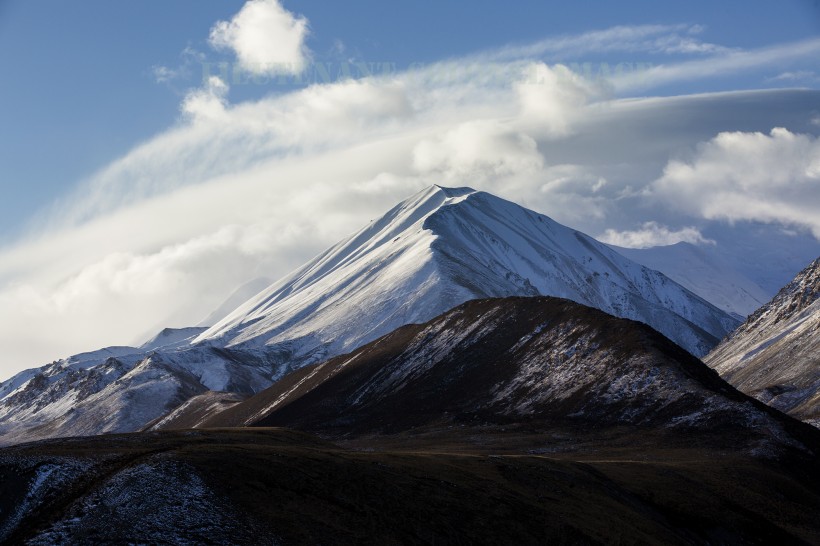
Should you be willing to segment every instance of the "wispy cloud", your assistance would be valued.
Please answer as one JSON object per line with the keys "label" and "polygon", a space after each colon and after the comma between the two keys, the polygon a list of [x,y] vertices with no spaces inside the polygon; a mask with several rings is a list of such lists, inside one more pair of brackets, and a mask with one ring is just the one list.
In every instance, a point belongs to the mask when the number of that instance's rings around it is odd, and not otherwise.
{"label": "wispy cloud", "polygon": [[783,72],[769,79],[769,81],[780,82],[811,82],[820,79],[814,71],[808,70],[800,70],[796,71],[789,71]]}
{"label": "wispy cloud", "polygon": [[673,230],[668,227],[653,221],[643,223],[639,229],[633,230],[618,231],[613,229],[607,229],[598,239],[604,242],[626,248],[645,248],[670,245],[682,242],[694,244],[715,244],[715,241],[705,238],[697,228],[688,225],[678,230]]}
{"label": "wispy cloud", "polygon": [[699,25],[677,24],[679,25],[652,25],[620,26],[573,35],[553,37],[531,44],[511,46],[483,54],[488,60],[507,61],[524,58],[538,58],[551,62],[560,62],[567,63],[592,54],[633,53],[645,53],[670,55],[683,54],[709,54],[729,52],[733,49],[702,41],[696,37],[706,29]]}
{"label": "wispy cloud", "polygon": [[172,86],[178,82],[190,80],[194,77],[195,73],[200,74],[202,71],[202,65],[207,59],[206,55],[191,46],[187,46],[179,55],[179,63],[173,66],[161,65],[154,65],[151,69],[151,73],[157,83],[164,84]]}
{"label": "wispy cloud", "polygon": [[743,72],[776,66],[802,59],[813,61],[820,55],[820,38],[751,50],[733,51],[700,59],[654,66],[639,73],[627,73],[612,79],[614,86],[621,92],[643,90],[683,81],[693,81],[713,77],[722,77]]}

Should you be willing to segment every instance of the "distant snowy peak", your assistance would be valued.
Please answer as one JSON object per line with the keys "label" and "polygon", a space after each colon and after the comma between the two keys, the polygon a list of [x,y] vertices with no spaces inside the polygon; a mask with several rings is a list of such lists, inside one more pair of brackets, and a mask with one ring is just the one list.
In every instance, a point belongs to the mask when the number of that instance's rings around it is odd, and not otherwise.
{"label": "distant snowy peak", "polygon": [[147,352],[159,350],[170,350],[179,348],[189,346],[193,340],[208,328],[203,327],[189,327],[185,328],[166,328],[141,346],[140,349]]}
{"label": "distant snowy peak", "polygon": [[138,430],[194,396],[211,391],[229,391],[236,396],[245,396],[268,387],[272,381],[271,367],[265,355],[233,351],[207,346],[193,347],[189,344],[204,328],[166,328],[140,347],[111,347],[72,356],[38,368],[24,371],[0,384],[0,446],[51,437],[89,435],[113,432],[130,432]]}
{"label": "distant snowy peak", "polygon": [[238,288],[218,307],[196,326],[203,327],[204,330],[218,323],[231,313],[238,307],[267,288],[271,283],[272,280],[262,277],[251,280]]}
{"label": "distant snowy peak", "polygon": [[297,365],[321,360],[355,348],[408,323],[424,322],[467,300],[486,297],[549,295],[563,297],[624,317],[648,323],[696,355],[703,355],[739,322],[661,274],[633,262],[590,237],[515,204],[470,188],[445,188],[434,185],[404,201],[354,235],[336,245],[289,276],[277,282],[198,337],[195,341],[227,346],[276,346]]}
{"label": "distant snowy peak", "polygon": [[638,249],[609,246],[628,258],[647,267],[661,272],[676,282],[728,313],[744,318],[756,310],[770,299],[772,295],[723,258],[717,249],[698,246],[683,242],[672,245]]}

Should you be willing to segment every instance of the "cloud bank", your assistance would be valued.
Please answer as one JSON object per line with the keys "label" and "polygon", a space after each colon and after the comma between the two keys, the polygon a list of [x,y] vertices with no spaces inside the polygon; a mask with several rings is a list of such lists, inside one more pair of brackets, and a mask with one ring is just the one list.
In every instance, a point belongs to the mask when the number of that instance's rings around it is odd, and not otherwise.
{"label": "cloud bank", "polygon": [[820,138],[806,134],[795,134],[784,128],[773,128],[769,134],[760,133],[724,132],[707,142],[700,144],[694,157],[690,161],[671,160],[664,170],[663,176],[652,185],[651,192],[660,199],[688,212],[709,219],[720,219],[732,222],[750,220],[809,228],[820,240]]}
{"label": "cloud bank", "polygon": [[[604,233],[609,241],[629,247],[689,241],[705,245],[709,240],[692,226],[716,222],[756,220],[817,229],[817,141],[803,103],[817,103],[817,94],[734,94],[685,98],[616,100],[618,79],[605,80],[541,59],[583,46],[583,53],[618,45],[622,51],[653,51],[665,55],[690,55],[682,63],[705,63],[737,53],[696,40],[699,28],[655,26],[613,29],[435,63],[411,71],[319,84],[253,101],[231,104],[229,84],[215,75],[185,96],[177,124],[107,165],[45,213],[28,237],[0,252],[0,344],[5,350],[0,376],[103,345],[135,343],[161,327],[197,324],[239,285],[258,277],[278,278],[393,206],[396,202],[433,183],[476,187],[515,201],[589,233]],[[246,71],[302,70],[312,54],[304,47],[310,23],[273,1],[251,0],[229,21],[216,23],[210,37],[215,46],[232,50]],[[728,133],[715,111],[724,112],[737,107],[738,118],[767,130],[795,119],[805,134],[784,129]],[[716,190],[722,206],[714,207],[703,195]],[[682,77],[691,78],[696,65],[687,64]],[[795,53],[785,46],[777,51],[790,59]],[[770,189],[767,176],[779,177]]]}

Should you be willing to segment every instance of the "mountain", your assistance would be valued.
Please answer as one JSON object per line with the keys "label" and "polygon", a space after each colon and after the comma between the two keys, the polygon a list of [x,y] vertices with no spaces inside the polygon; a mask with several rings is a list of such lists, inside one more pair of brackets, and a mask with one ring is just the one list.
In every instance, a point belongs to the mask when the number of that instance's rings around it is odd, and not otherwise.
{"label": "mountain", "polygon": [[697,246],[683,241],[672,245],[638,249],[609,246],[628,258],[651,269],[659,271],[697,295],[703,298],[722,310],[742,320],[769,300],[773,292],[769,293],[725,259],[717,249]]}
{"label": "mountain", "polygon": [[[353,352],[292,373],[264,391],[204,421],[201,428],[248,425],[283,426],[337,437],[399,433],[417,429],[444,429],[454,426],[510,425],[582,429],[624,426],[668,430],[687,437],[697,430],[722,434],[727,442],[731,434],[754,438],[756,451],[781,443],[796,423],[735,390],[706,365],[646,325],[615,317],[565,299],[542,297],[472,300],[424,324],[405,326]],[[170,419],[165,428],[176,428]],[[759,428],[768,431],[760,439]]]}
{"label": "mountain", "polygon": [[291,369],[346,352],[406,324],[425,321],[469,299],[492,297],[548,295],[566,298],[651,325],[697,356],[702,356],[739,322],[663,275],[635,263],[588,236],[556,223],[551,219],[494,196],[467,188],[450,189],[434,186],[406,200],[379,219],[256,296],[200,336],[195,341],[229,347],[266,346],[279,352]]}
{"label": "mountain", "polygon": [[816,426],[820,426],[820,257],[803,270],[768,303],[755,312],[736,330],[703,360],[715,369],[728,381],[741,390],[779,409]]}
{"label": "mountain", "polygon": [[214,391],[229,391],[238,395],[251,395],[271,385],[271,367],[268,361],[253,353],[209,347],[179,346],[181,336],[191,337],[191,330],[164,331],[155,338],[161,346],[161,350],[118,347],[82,354],[21,373],[0,385],[0,445],[54,437],[88,435],[139,430],[192,398]]}
{"label": "mountain", "polygon": [[[160,427],[254,424],[251,428],[207,428],[50,440],[0,449],[0,542],[35,544],[82,543],[353,544],[812,544],[820,538],[817,508],[820,503],[820,432],[735,390],[699,360],[646,325],[550,296],[471,300],[426,323],[405,326],[346,355],[294,371],[268,389],[242,402],[217,393],[202,394],[155,424]],[[212,404],[228,407],[202,423]]]}
{"label": "mountain", "polygon": [[[192,398],[212,392],[230,392],[245,396],[261,391],[291,370],[348,352],[406,324],[424,322],[468,300],[487,297],[552,295],[566,298],[651,325],[694,354],[703,355],[739,322],[656,271],[640,266],[593,239],[510,202],[468,188],[450,189],[433,186],[406,200],[380,218],[251,299],[210,329],[167,329],[140,348],[115,348],[55,362],[39,369],[26,371],[0,385],[0,444],[52,437],[140,430]],[[238,292],[256,291],[257,286],[251,282]]]}

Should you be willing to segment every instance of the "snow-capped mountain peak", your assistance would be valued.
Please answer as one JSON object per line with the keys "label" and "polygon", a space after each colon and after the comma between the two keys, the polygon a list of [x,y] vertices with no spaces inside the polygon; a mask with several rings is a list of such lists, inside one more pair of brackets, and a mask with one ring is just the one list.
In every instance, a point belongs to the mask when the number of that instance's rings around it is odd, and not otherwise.
{"label": "snow-capped mountain peak", "polygon": [[489,194],[468,188],[431,187],[405,200],[378,219],[258,295],[195,340],[229,346],[263,345],[280,347],[293,363],[314,362],[354,348],[409,322],[423,322],[469,299],[518,295],[550,295],[563,297],[652,325],[695,354],[702,355],[738,322],[657,272],[638,265],[591,238],[532,211]]}
{"label": "snow-capped mountain peak", "polygon": [[474,189],[433,186],[412,196],[288,276],[265,289],[209,329],[166,330],[143,347],[105,350],[23,373],[0,385],[0,443],[27,439],[138,430],[197,395],[208,403],[214,391],[246,395],[261,391],[290,370],[351,351],[409,323],[423,323],[467,301],[480,298],[545,295],[563,297],[617,316],[646,322],[695,355],[703,355],[738,323],[731,317],[658,272],[639,265],[589,237],[515,204]]}

